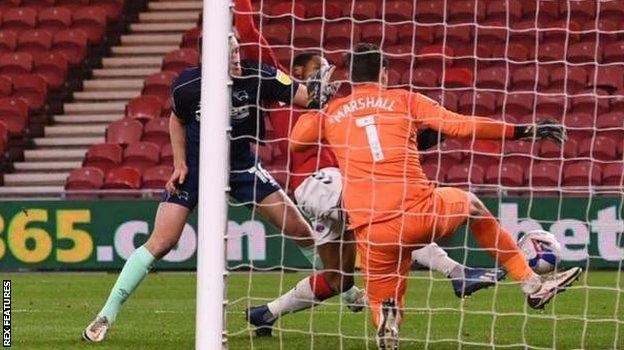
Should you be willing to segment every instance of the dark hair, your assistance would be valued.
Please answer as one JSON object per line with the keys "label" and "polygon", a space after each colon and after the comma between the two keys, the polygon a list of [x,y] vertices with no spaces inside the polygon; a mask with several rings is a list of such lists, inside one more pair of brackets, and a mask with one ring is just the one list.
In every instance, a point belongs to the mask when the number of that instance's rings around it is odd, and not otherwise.
{"label": "dark hair", "polygon": [[300,66],[305,67],[314,57],[319,55],[319,54],[311,52],[306,52],[308,53],[303,53],[296,55],[293,59],[293,67],[298,66]]}
{"label": "dark hair", "polygon": [[387,63],[378,46],[371,43],[360,43],[355,46],[351,59],[351,80],[354,82],[378,82],[380,72],[383,67],[387,67]]}

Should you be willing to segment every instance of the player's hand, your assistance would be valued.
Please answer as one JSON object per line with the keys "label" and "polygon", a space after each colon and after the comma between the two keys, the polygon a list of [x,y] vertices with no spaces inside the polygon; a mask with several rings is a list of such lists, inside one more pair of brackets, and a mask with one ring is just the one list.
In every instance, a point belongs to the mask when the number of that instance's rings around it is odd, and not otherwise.
{"label": "player's hand", "polygon": [[306,81],[306,85],[308,93],[308,103],[307,107],[311,109],[322,109],[325,105],[336,93],[340,86],[340,82],[330,82],[331,77],[336,67],[333,65],[326,64],[321,66],[322,67],[318,70]]}
{"label": "player's hand", "polygon": [[183,184],[187,176],[188,172],[187,164],[183,163],[175,166],[174,171],[165,186],[169,194],[173,194],[177,189],[179,185]]}
{"label": "player's hand", "polygon": [[556,119],[548,119],[539,121],[532,125],[519,125],[515,127],[514,134],[514,139],[547,139],[561,145],[566,139],[566,134],[565,129]]}
{"label": "player's hand", "polygon": [[426,150],[445,140],[444,135],[437,131],[431,128],[427,128],[419,133],[417,137],[417,148],[421,151]]}

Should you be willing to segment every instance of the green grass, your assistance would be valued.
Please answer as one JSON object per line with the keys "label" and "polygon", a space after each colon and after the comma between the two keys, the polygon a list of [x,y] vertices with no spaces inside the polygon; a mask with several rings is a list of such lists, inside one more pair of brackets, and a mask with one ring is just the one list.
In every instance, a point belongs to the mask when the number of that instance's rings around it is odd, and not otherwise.
{"label": "green grass", "polygon": [[[459,340],[463,343],[462,349],[491,347],[525,348],[525,344],[531,347],[564,349],[579,348],[595,349],[624,348],[624,276],[619,272],[593,271],[583,275],[576,288],[561,295],[542,312],[526,309],[519,288],[508,283],[478,293],[466,300],[459,300],[452,293],[449,282],[437,274],[431,280],[428,273],[412,273],[408,293],[407,310],[401,332],[403,349],[429,348],[434,349],[457,349]],[[194,342],[195,276],[191,274],[151,274],[126,304],[106,342],[95,346],[80,341],[80,333],[100,308],[117,275],[95,274],[3,274],[1,278],[13,280],[13,346],[17,349],[193,349]],[[317,307],[313,310],[283,317],[278,325],[282,331],[275,331],[273,338],[255,339],[243,318],[243,311],[248,305],[262,303],[294,285],[304,274],[240,273],[229,276],[228,292],[230,303],[227,314],[230,349],[358,349],[373,348],[373,331],[366,313],[354,314],[338,305],[339,299],[332,299],[330,304]]]}

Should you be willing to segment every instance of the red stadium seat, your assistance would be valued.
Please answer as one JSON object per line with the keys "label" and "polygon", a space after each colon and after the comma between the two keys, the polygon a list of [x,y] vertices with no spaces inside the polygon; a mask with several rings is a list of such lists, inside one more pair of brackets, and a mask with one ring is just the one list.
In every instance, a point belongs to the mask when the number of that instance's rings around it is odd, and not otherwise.
{"label": "red stadium seat", "polygon": [[4,76],[0,76],[0,97],[7,97],[11,95],[12,93],[13,88],[13,84],[12,79],[9,78]]}
{"label": "red stadium seat", "polygon": [[[199,43],[199,38],[201,37],[202,29],[201,27],[194,27],[194,28],[187,30],[183,35],[182,39],[181,48],[193,49],[197,50]],[[263,27],[263,34],[271,43],[271,27],[276,27],[271,25],[267,25]]]}
{"label": "red stadium seat", "polygon": [[13,136],[17,136],[22,134],[29,122],[29,114],[27,102],[20,98],[0,98],[0,121],[4,122],[9,132]]}
{"label": "red stadium seat", "polygon": [[89,0],[56,0],[56,6],[60,7],[64,7],[69,9],[73,12],[74,12],[83,7],[85,7],[89,5]]}
{"label": "red stadium seat", "polygon": [[19,7],[21,2],[21,0],[0,0],[0,14],[5,12],[12,8]]}
{"label": "red stadium seat", "polygon": [[596,123],[595,126],[597,130],[597,135],[609,137],[617,142],[621,142],[624,138],[624,118],[621,112],[611,112],[598,115],[596,119]]}
{"label": "red stadium seat", "polygon": [[294,16],[300,18],[305,18],[306,10],[305,6],[300,3],[291,3],[291,1],[284,1],[276,4],[272,6],[269,10],[269,15],[278,17],[281,16]]}
{"label": "red stadium seat", "polygon": [[422,163],[422,169],[427,179],[437,184],[445,183],[446,173],[446,168],[440,166],[436,163]]}
{"label": "red stadium seat", "polygon": [[140,96],[129,101],[126,107],[125,112],[125,117],[138,120],[144,123],[152,119],[158,118],[161,116],[162,108],[163,108],[162,103],[159,97],[147,95],[148,96]]}
{"label": "red stadium seat", "polygon": [[148,168],[157,165],[159,161],[160,149],[158,145],[150,142],[143,141],[128,144],[124,151],[123,165],[135,168],[142,172]]}
{"label": "red stadium seat", "polygon": [[66,190],[92,190],[100,189],[104,182],[104,174],[101,169],[86,166],[72,170],[69,176],[65,185]]}
{"label": "red stadium seat", "polygon": [[532,91],[545,89],[549,84],[549,71],[540,65],[537,69],[535,66],[529,66],[516,69],[511,76],[512,82],[513,90],[518,91]]}
{"label": "red stadium seat", "polygon": [[596,56],[601,52],[596,50],[596,42],[581,42],[569,45],[567,52],[567,58],[569,62],[578,63],[590,63],[601,62],[600,57]]}
{"label": "red stadium seat", "polygon": [[161,101],[165,101],[170,98],[171,91],[171,87],[178,75],[177,73],[169,71],[165,71],[152,74],[146,78],[142,92],[143,95],[157,96]]}
{"label": "red stadium seat", "polygon": [[39,11],[38,15],[38,19],[37,28],[48,32],[53,35],[59,31],[69,29],[71,25],[72,21],[72,16],[71,12],[68,8],[62,7],[48,7],[50,8],[45,8]]}
{"label": "red stadium seat", "polygon": [[534,94],[524,93],[511,93],[506,95],[504,102],[504,110],[507,115],[515,116],[516,117],[528,114],[533,112],[534,104]]}
{"label": "red stadium seat", "polygon": [[616,142],[612,139],[608,137],[602,136],[596,136],[587,138],[581,141],[579,145],[579,156],[594,159],[605,161],[611,161],[617,159],[618,155],[617,152],[618,148]]}
{"label": "red stadium seat", "polygon": [[31,8],[40,9],[50,7],[55,5],[56,1],[57,0],[21,0],[21,2],[20,6],[23,7],[27,7]]}
{"label": "red stadium seat", "polygon": [[[537,19],[538,17],[538,22],[549,22],[555,20],[559,18],[561,13],[561,4],[556,1],[539,1],[537,5],[537,9],[535,11]],[[525,12],[532,7],[532,3],[525,8]]]}
{"label": "red stadium seat", "polygon": [[403,75],[403,83],[406,84],[412,83],[416,87],[435,87],[440,85],[438,78],[438,74],[431,70],[427,69],[416,69],[409,74],[406,71]]}
{"label": "red stadium seat", "polygon": [[108,127],[106,133],[106,142],[109,143],[125,145],[131,143],[140,141],[142,135],[143,125],[139,121],[130,119],[123,119],[111,123]]}
{"label": "red stadium seat", "polygon": [[147,189],[160,189],[164,188],[166,183],[169,179],[173,171],[173,167],[166,165],[160,165],[158,166],[150,167],[143,172],[142,181],[142,188]]}
{"label": "red stadium seat", "polygon": [[509,164],[495,165],[491,165],[488,169],[485,178],[487,183],[492,184],[498,184],[503,186],[512,187],[522,187],[525,183],[525,179],[524,168],[518,164],[508,163]]}
{"label": "red stadium seat", "polygon": [[522,6],[520,0],[493,0],[487,2],[486,14],[487,22],[490,23],[494,21],[499,21],[506,22],[508,17],[511,22],[515,22],[520,20],[522,16]]}
{"label": "red stadium seat", "polygon": [[591,87],[595,86],[606,91],[611,94],[617,90],[624,88],[624,66],[618,65],[610,65],[608,66],[598,66],[594,69],[590,70],[589,75],[588,73],[589,79],[588,85]]}
{"label": "red stadium seat", "polygon": [[30,111],[37,111],[42,109],[46,103],[47,97],[47,84],[44,78],[37,74],[25,74],[21,75],[16,75],[13,84],[13,97],[20,97],[27,101]]}
{"label": "red stadium seat", "polygon": [[493,89],[504,90],[507,85],[507,81],[510,77],[506,69],[501,67],[493,67],[491,68],[486,68],[478,70],[477,75],[476,85],[478,88]]}
{"label": "red stadium seat", "polygon": [[624,61],[624,41],[620,41],[608,44],[603,48],[602,55],[604,63],[619,63]]}
{"label": "red stadium seat", "polygon": [[[389,63],[389,68],[402,72],[408,70],[411,66],[413,58],[412,45],[398,44],[396,45],[390,45],[384,48],[384,54]],[[422,68],[429,68],[427,67],[419,67]]]}
{"label": "red stadium seat", "polygon": [[8,128],[4,122],[0,121],[0,153],[4,153],[9,140],[9,132]]}
{"label": "red stadium seat", "polygon": [[578,141],[593,136],[594,129],[595,117],[592,113],[577,112],[575,113],[568,113],[563,120],[563,124],[565,125],[568,137],[575,139]]}
{"label": "red stadium seat", "polygon": [[624,163],[620,162],[611,162],[603,165],[602,170],[602,185],[607,186],[617,186],[621,187],[624,183],[623,179],[624,173]]}
{"label": "red stadium seat", "polygon": [[382,46],[396,44],[398,39],[398,33],[399,31],[398,26],[389,25],[379,22],[373,23],[366,23],[361,26],[361,40],[365,42],[373,43],[377,45]]}
{"label": "red stadium seat", "polygon": [[565,109],[565,96],[541,95],[537,95],[535,105],[535,111],[540,114],[547,115],[558,120],[562,120]]}
{"label": "red stadium seat", "polygon": [[68,69],[68,61],[62,54],[53,52],[48,52],[41,54],[34,55],[34,67],[33,72],[43,77],[51,90],[57,91],[63,88],[67,79]]}
{"label": "red stadium seat", "polygon": [[[306,5],[306,18],[314,18],[335,19],[340,17],[342,10],[340,6],[336,3],[327,1],[319,1]],[[357,7],[360,2],[358,2],[354,5]],[[372,17],[366,17],[369,18],[374,18]],[[354,17],[355,19],[355,12]]]}
{"label": "red stadium seat", "polygon": [[140,173],[137,169],[130,167],[123,166],[121,167],[113,168],[106,174],[104,186],[103,184],[102,189],[140,189],[141,185],[141,177]]}
{"label": "red stadium seat", "polygon": [[124,4],[124,0],[90,0],[90,5],[97,6],[101,8],[105,11],[108,21],[115,22],[119,20],[121,16],[123,10]]}
{"label": "red stadium seat", "polygon": [[[380,18],[380,14],[381,10],[379,7],[379,2],[372,0],[362,0],[360,1],[355,1],[353,4],[353,8],[351,13],[345,13],[345,16],[351,17],[357,20],[369,20],[373,19]],[[316,3],[322,3],[322,0]]]}
{"label": "red stadium seat", "polygon": [[167,143],[162,146],[160,154],[160,164],[163,165],[173,165],[173,155],[171,143]]}
{"label": "red stadium seat", "polygon": [[438,31],[437,30],[438,26],[424,25],[414,25],[410,23],[406,24],[400,24],[396,25],[398,29],[397,37],[399,43],[410,44],[414,44],[414,48],[418,50],[435,42]]}
{"label": "red stadium seat", "polygon": [[169,118],[158,118],[150,120],[146,123],[144,127],[144,131],[142,141],[152,142],[162,147],[170,142],[169,131]]}
{"label": "red stadium seat", "polygon": [[576,140],[572,139],[567,139],[564,144],[562,149],[562,146],[551,141],[542,141],[539,148],[539,156],[543,158],[554,158],[558,159],[565,158],[573,158],[577,157],[578,153],[578,144]]}
{"label": "red stadium seat", "polygon": [[550,71],[550,79],[549,90],[554,91],[564,91],[564,87],[567,87],[567,93],[574,93],[586,87],[587,85],[587,72],[583,67],[566,65],[567,66],[560,66]]}
{"label": "red stadium seat", "polygon": [[[321,42],[322,36],[322,22],[319,20],[309,20],[305,21],[296,21],[295,26],[293,32],[294,36],[292,41],[294,46],[300,48],[315,48],[319,47]],[[342,40],[342,37],[336,40]],[[283,44],[291,44],[289,42]],[[331,37],[328,33],[328,38]]]}
{"label": "red stadium seat", "polygon": [[448,23],[469,23],[480,22],[484,20],[486,16],[486,7],[484,2],[478,1],[477,2],[470,0],[462,0],[460,1],[454,1],[452,6],[447,6],[447,19]]}
{"label": "red stadium seat", "polygon": [[[417,59],[419,68],[426,68],[431,69],[437,72],[442,72],[444,66],[449,68],[452,63],[454,52],[450,47],[446,47],[441,45],[430,45],[422,48],[418,51]],[[411,45],[410,50],[411,52]]]}
{"label": "red stadium seat", "polygon": [[563,61],[565,58],[564,56],[565,50],[563,45],[558,43],[548,43],[543,45],[539,45],[538,49],[538,53],[537,58],[542,62]]}
{"label": "red stadium seat", "polygon": [[83,166],[95,167],[101,170],[105,173],[112,168],[121,164],[122,160],[123,150],[121,146],[117,144],[105,143],[103,144],[96,144],[90,147],[85,157],[83,164]]}
{"label": "red stadium seat", "polygon": [[87,43],[88,41],[87,36],[83,30],[61,30],[55,34],[53,41],[53,51],[58,52],[64,55],[70,64],[70,65],[75,66],[82,64],[87,52]]}
{"label": "red stadium seat", "polygon": [[385,0],[384,3],[383,13],[384,17],[383,20],[386,22],[392,22],[411,21],[413,20],[414,8],[413,2],[409,2],[401,0]]}
{"label": "red stadium seat", "polygon": [[466,161],[482,166],[482,168],[487,169],[490,165],[499,164],[502,153],[500,141],[484,140],[466,140],[465,148],[469,150],[469,154],[466,155]]}
{"label": "red stadium seat", "polygon": [[540,144],[538,143],[527,141],[505,141],[503,145],[503,164],[508,164],[512,163],[517,164],[521,166],[526,169],[530,164],[532,159],[538,152]]}
{"label": "red stadium seat", "polygon": [[17,35],[12,31],[6,31],[2,30],[4,31],[0,31],[0,54],[14,52],[17,46]]}
{"label": "red stadium seat", "polygon": [[446,183],[454,187],[458,187],[465,188],[471,185],[480,185],[484,183],[485,176],[485,172],[479,165],[475,164],[458,164],[451,166],[446,174]]}
{"label": "red stadium seat", "polygon": [[534,163],[532,167],[528,173],[530,178],[529,185],[539,187],[556,187],[560,185],[560,175],[561,169],[560,162],[541,162],[537,163]]}
{"label": "red stadium seat", "polygon": [[599,164],[592,165],[592,163],[588,161],[583,161],[579,162],[575,162],[564,165],[563,172],[563,186],[578,186],[589,187],[599,185],[601,184],[602,176]]}
{"label": "red stadium seat", "polygon": [[472,87],[474,83],[474,78],[473,74],[471,70],[466,68],[449,68],[444,71],[444,87],[449,88],[468,87]]}
{"label": "red stadium seat", "polygon": [[496,111],[496,98],[494,94],[490,92],[480,91],[476,91],[474,92],[467,92],[462,95],[459,100],[458,109],[460,113],[470,115],[477,115],[490,116]]}
{"label": "red stadium seat", "polygon": [[16,8],[12,8],[3,13],[2,20],[2,30],[10,30],[19,33],[25,30],[31,29],[35,28],[37,21],[37,13],[35,9],[26,7],[20,7]]}
{"label": "red stadium seat", "polygon": [[624,18],[624,8],[621,3],[622,2],[616,1],[601,1],[599,8],[599,16],[601,20],[606,20],[604,19],[612,20],[617,22],[621,22],[621,19]]}
{"label": "red stadium seat", "polygon": [[[268,24],[262,27],[262,33],[269,43],[273,45],[291,45],[291,31],[287,26],[277,23],[279,24]],[[183,43],[182,47],[189,48],[197,48],[197,44],[195,41],[194,45],[185,45],[184,36],[183,38]],[[317,34],[320,35],[320,29]],[[297,27],[298,30],[302,28]]]}
{"label": "red stadium seat", "polygon": [[101,43],[106,29],[107,21],[107,15],[105,10],[96,6],[90,6],[81,8],[80,8],[73,13],[73,18],[72,29],[80,29],[84,31],[87,36],[88,42],[92,44],[97,44]]}
{"label": "red stadium seat", "polygon": [[567,2],[567,10],[565,4],[562,5],[562,12],[561,16],[565,18],[567,14],[569,18],[580,22],[586,22],[595,20],[596,14],[596,2],[577,0],[571,0]]}
{"label": "red stadium seat", "polygon": [[18,42],[16,50],[20,52],[25,52],[33,54],[46,52],[51,50],[53,37],[49,32],[42,30],[26,30],[21,33],[18,39]]}
{"label": "red stadium seat", "polygon": [[193,49],[179,49],[181,50],[176,50],[169,53],[164,57],[163,62],[162,71],[173,71],[179,74],[180,73],[187,68],[194,67],[199,65],[199,55],[197,51]]}
{"label": "red stadium seat", "polygon": [[[417,22],[424,23],[440,23],[444,21],[445,14],[444,11],[445,6],[444,2],[436,0],[420,0],[416,2],[416,14],[415,18]],[[410,17],[413,12],[414,11],[410,11],[405,13],[408,13]],[[411,18],[407,19],[411,21]]]}
{"label": "red stadium seat", "polygon": [[343,49],[350,50],[354,45],[360,41],[360,32],[359,27],[353,26],[353,23],[349,21],[339,21],[341,22],[327,23],[325,27],[325,37],[324,44],[327,48],[336,49]]}
{"label": "red stadium seat", "polygon": [[33,59],[31,54],[25,53],[10,53],[6,54],[0,55],[0,74],[8,76],[12,76],[22,74],[30,73],[33,68]]}

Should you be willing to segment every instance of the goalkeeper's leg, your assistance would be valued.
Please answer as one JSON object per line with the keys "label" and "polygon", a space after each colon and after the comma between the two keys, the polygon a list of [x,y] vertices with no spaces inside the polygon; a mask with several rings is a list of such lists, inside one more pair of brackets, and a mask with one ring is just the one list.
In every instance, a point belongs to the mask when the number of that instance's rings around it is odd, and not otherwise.
{"label": "goalkeeper's leg", "polygon": [[163,202],[159,205],[154,224],[154,229],[147,242],[132,253],[126,262],[116,282],[112,288],[106,303],[92,323],[83,331],[83,338],[88,341],[95,342],[102,342],[109,328],[115,321],[123,303],[129,298],[150,270],[152,263],[166,255],[175,245],[178,241],[185,225],[190,210],[186,207],[179,204]]}

